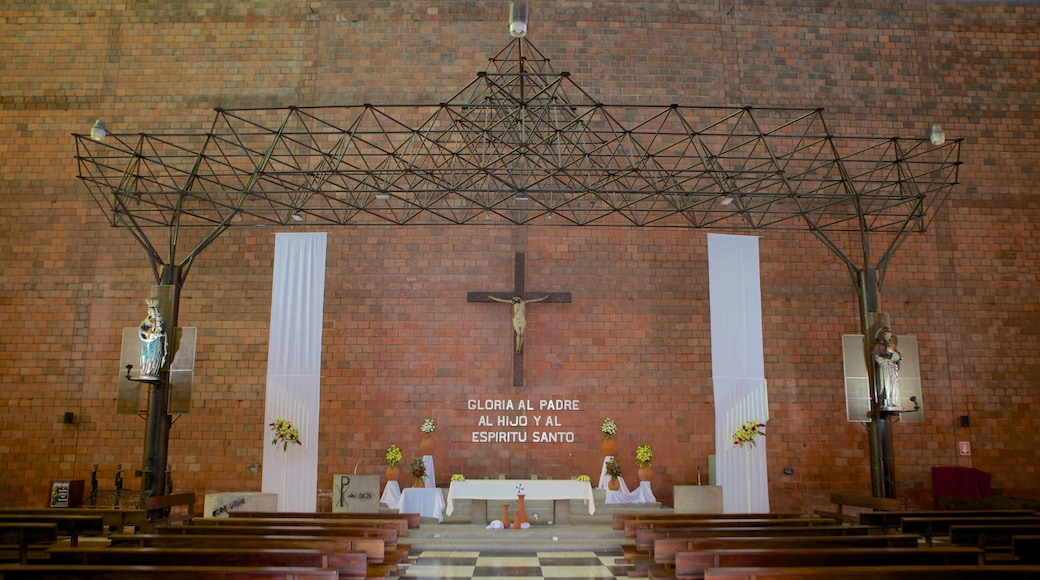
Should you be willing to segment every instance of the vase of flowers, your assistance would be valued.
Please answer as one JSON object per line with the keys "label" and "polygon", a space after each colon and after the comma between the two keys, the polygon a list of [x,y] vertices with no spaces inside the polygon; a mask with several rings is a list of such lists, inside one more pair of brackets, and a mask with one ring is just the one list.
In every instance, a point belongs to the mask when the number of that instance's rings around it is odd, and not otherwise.
{"label": "vase of flowers", "polygon": [[399,447],[395,443],[386,450],[386,456],[385,460],[388,465],[386,472],[386,477],[388,481],[398,481],[400,474],[399,462],[403,459],[403,455]]}
{"label": "vase of flowers", "polygon": [[615,437],[618,429],[616,422],[612,418],[608,417],[603,422],[601,426],[601,431],[604,435],[604,440],[601,446],[601,449],[605,456],[612,456],[616,454],[617,448],[617,442]]}
{"label": "vase of flowers", "polygon": [[435,421],[431,418],[425,418],[421,426],[421,429],[423,436],[420,442],[420,451],[423,456],[432,455],[435,448],[435,444],[432,435],[435,429]]}
{"label": "vase of flowers", "polygon": [[415,477],[416,481],[412,486],[417,488],[424,487],[424,482],[426,475],[426,469],[424,460],[421,458],[416,458],[411,465],[411,474]]}
{"label": "vase of flowers", "polygon": [[616,459],[610,459],[605,466],[606,473],[610,478],[607,485],[607,489],[611,491],[618,491],[620,488],[620,483],[619,479],[622,475],[622,470],[620,462]]}
{"label": "vase of flowers", "polygon": [[746,421],[741,426],[733,435],[733,445],[742,449],[747,448],[745,455],[747,479],[747,507],[748,513],[752,513],[751,470],[751,450],[756,446],[755,438],[759,436],[766,437],[765,430],[766,425],[755,421]]}
{"label": "vase of flowers", "polygon": [[636,458],[639,468],[637,474],[640,481],[650,481],[653,472],[651,464],[653,455],[652,448],[649,444],[644,444],[637,447]]}
{"label": "vase of flowers", "polygon": [[289,444],[302,445],[298,429],[289,421],[280,418],[269,424],[270,429],[274,432],[274,437],[272,441],[272,445],[282,445],[283,451],[287,451]]}

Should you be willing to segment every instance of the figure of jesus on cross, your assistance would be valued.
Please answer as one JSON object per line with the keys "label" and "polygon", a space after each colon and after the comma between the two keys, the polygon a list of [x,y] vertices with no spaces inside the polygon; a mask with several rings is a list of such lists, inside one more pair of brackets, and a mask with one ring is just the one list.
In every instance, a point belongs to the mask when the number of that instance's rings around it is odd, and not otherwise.
{"label": "figure of jesus on cross", "polygon": [[539,302],[546,300],[549,296],[547,295],[537,298],[524,300],[519,296],[514,296],[509,300],[504,299],[489,295],[488,299],[496,302],[512,304],[512,324],[515,336],[515,353],[521,353],[523,347],[524,333],[526,326],[526,303]]}

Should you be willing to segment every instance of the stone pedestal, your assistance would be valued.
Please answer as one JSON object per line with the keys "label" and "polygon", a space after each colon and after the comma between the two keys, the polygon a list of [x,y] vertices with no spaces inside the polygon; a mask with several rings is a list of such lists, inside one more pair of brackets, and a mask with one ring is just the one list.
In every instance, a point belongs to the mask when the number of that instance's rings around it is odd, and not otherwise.
{"label": "stone pedestal", "polygon": [[278,494],[258,492],[226,492],[224,493],[206,494],[204,505],[204,517],[228,517],[228,513],[234,511],[278,512]]}
{"label": "stone pedestal", "polygon": [[721,486],[704,485],[706,486],[674,486],[674,513],[723,513],[723,494]]}
{"label": "stone pedestal", "polygon": [[372,513],[379,511],[380,491],[379,493],[380,475],[344,474],[338,474],[333,476],[332,499],[332,512],[349,512]]}

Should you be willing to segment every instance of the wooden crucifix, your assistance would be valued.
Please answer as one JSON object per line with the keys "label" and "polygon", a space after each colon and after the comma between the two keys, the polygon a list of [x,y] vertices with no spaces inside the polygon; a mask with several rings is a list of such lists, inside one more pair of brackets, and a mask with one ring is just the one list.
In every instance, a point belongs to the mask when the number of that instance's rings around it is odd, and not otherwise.
{"label": "wooden crucifix", "polygon": [[543,302],[554,303],[570,303],[572,299],[570,292],[531,292],[525,291],[524,275],[525,271],[525,254],[519,252],[514,255],[514,288],[512,292],[468,292],[467,297],[467,302],[495,302],[511,304],[512,310],[512,324],[514,336],[513,371],[513,386],[523,386],[523,350],[526,326],[526,306],[531,303]]}

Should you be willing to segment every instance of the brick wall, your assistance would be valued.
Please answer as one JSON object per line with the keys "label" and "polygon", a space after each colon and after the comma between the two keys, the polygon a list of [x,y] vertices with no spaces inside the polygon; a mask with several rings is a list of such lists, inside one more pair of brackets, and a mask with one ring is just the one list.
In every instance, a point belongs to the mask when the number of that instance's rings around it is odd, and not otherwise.
{"label": "brick wall", "polygon": [[[43,504],[51,478],[87,478],[96,463],[102,488],[110,488],[116,467],[140,468],[144,425],[140,417],[114,414],[120,328],[138,324],[153,277],[142,249],[124,230],[112,228],[76,178],[72,132],[84,132],[101,116],[114,132],[205,130],[215,107],[440,102],[467,84],[506,43],[506,2],[302,2],[198,3],[10,2],[0,10],[0,225],[0,450],[7,476],[0,480],[0,505]],[[592,95],[608,103],[825,107],[834,134],[920,136],[939,121],[950,137],[964,137],[960,184],[924,233],[914,235],[895,253],[883,281],[882,304],[898,332],[918,335],[926,421],[894,426],[899,494],[913,505],[930,500],[930,466],[957,464],[983,468],[1006,493],[1037,496],[1037,305],[1037,36],[1038,7],[1025,3],[777,2],[736,3],[531,2],[531,42]],[[621,425],[619,454],[633,480],[635,446],[652,443],[657,497],[669,502],[672,485],[692,483],[714,448],[705,232],[610,228],[520,227],[330,229],[318,484],[365,458],[361,469],[373,474],[391,442],[417,455],[421,419],[438,419],[438,474],[443,486],[451,474],[567,477],[599,470],[599,423],[609,415]],[[772,508],[791,511],[823,504],[831,490],[870,493],[869,449],[865,428],[845,421],[840,335],[860,331],[855,289],[844,265],[811,235],[760,231],[766,371],[770,389],[769,471]],[[193,262],[181,301],[180,323],[200,328],[193,412],[178,419],[171,434],[169,459],[177,488],[201,492],[260,488],[273,229],[232,228]],[[467,410],[466,399],[578,399],[581,410],[556,413],[575,443],[485,445],[470,442],[480,412]],[[531,306],[525,387],[512,387],[507,307],[465,302],[466,291],[511,288],[513,253],[527,253],[527,288],[573,292],[574,303]],[[184,231],[178,261],[204,234]],[[957,441],[971,441],[973,456],[957,456]],[[958,427],[959,415],[971,416],[971,428]],[[63,412],[74,412],[76,423],[62,424]]]}

